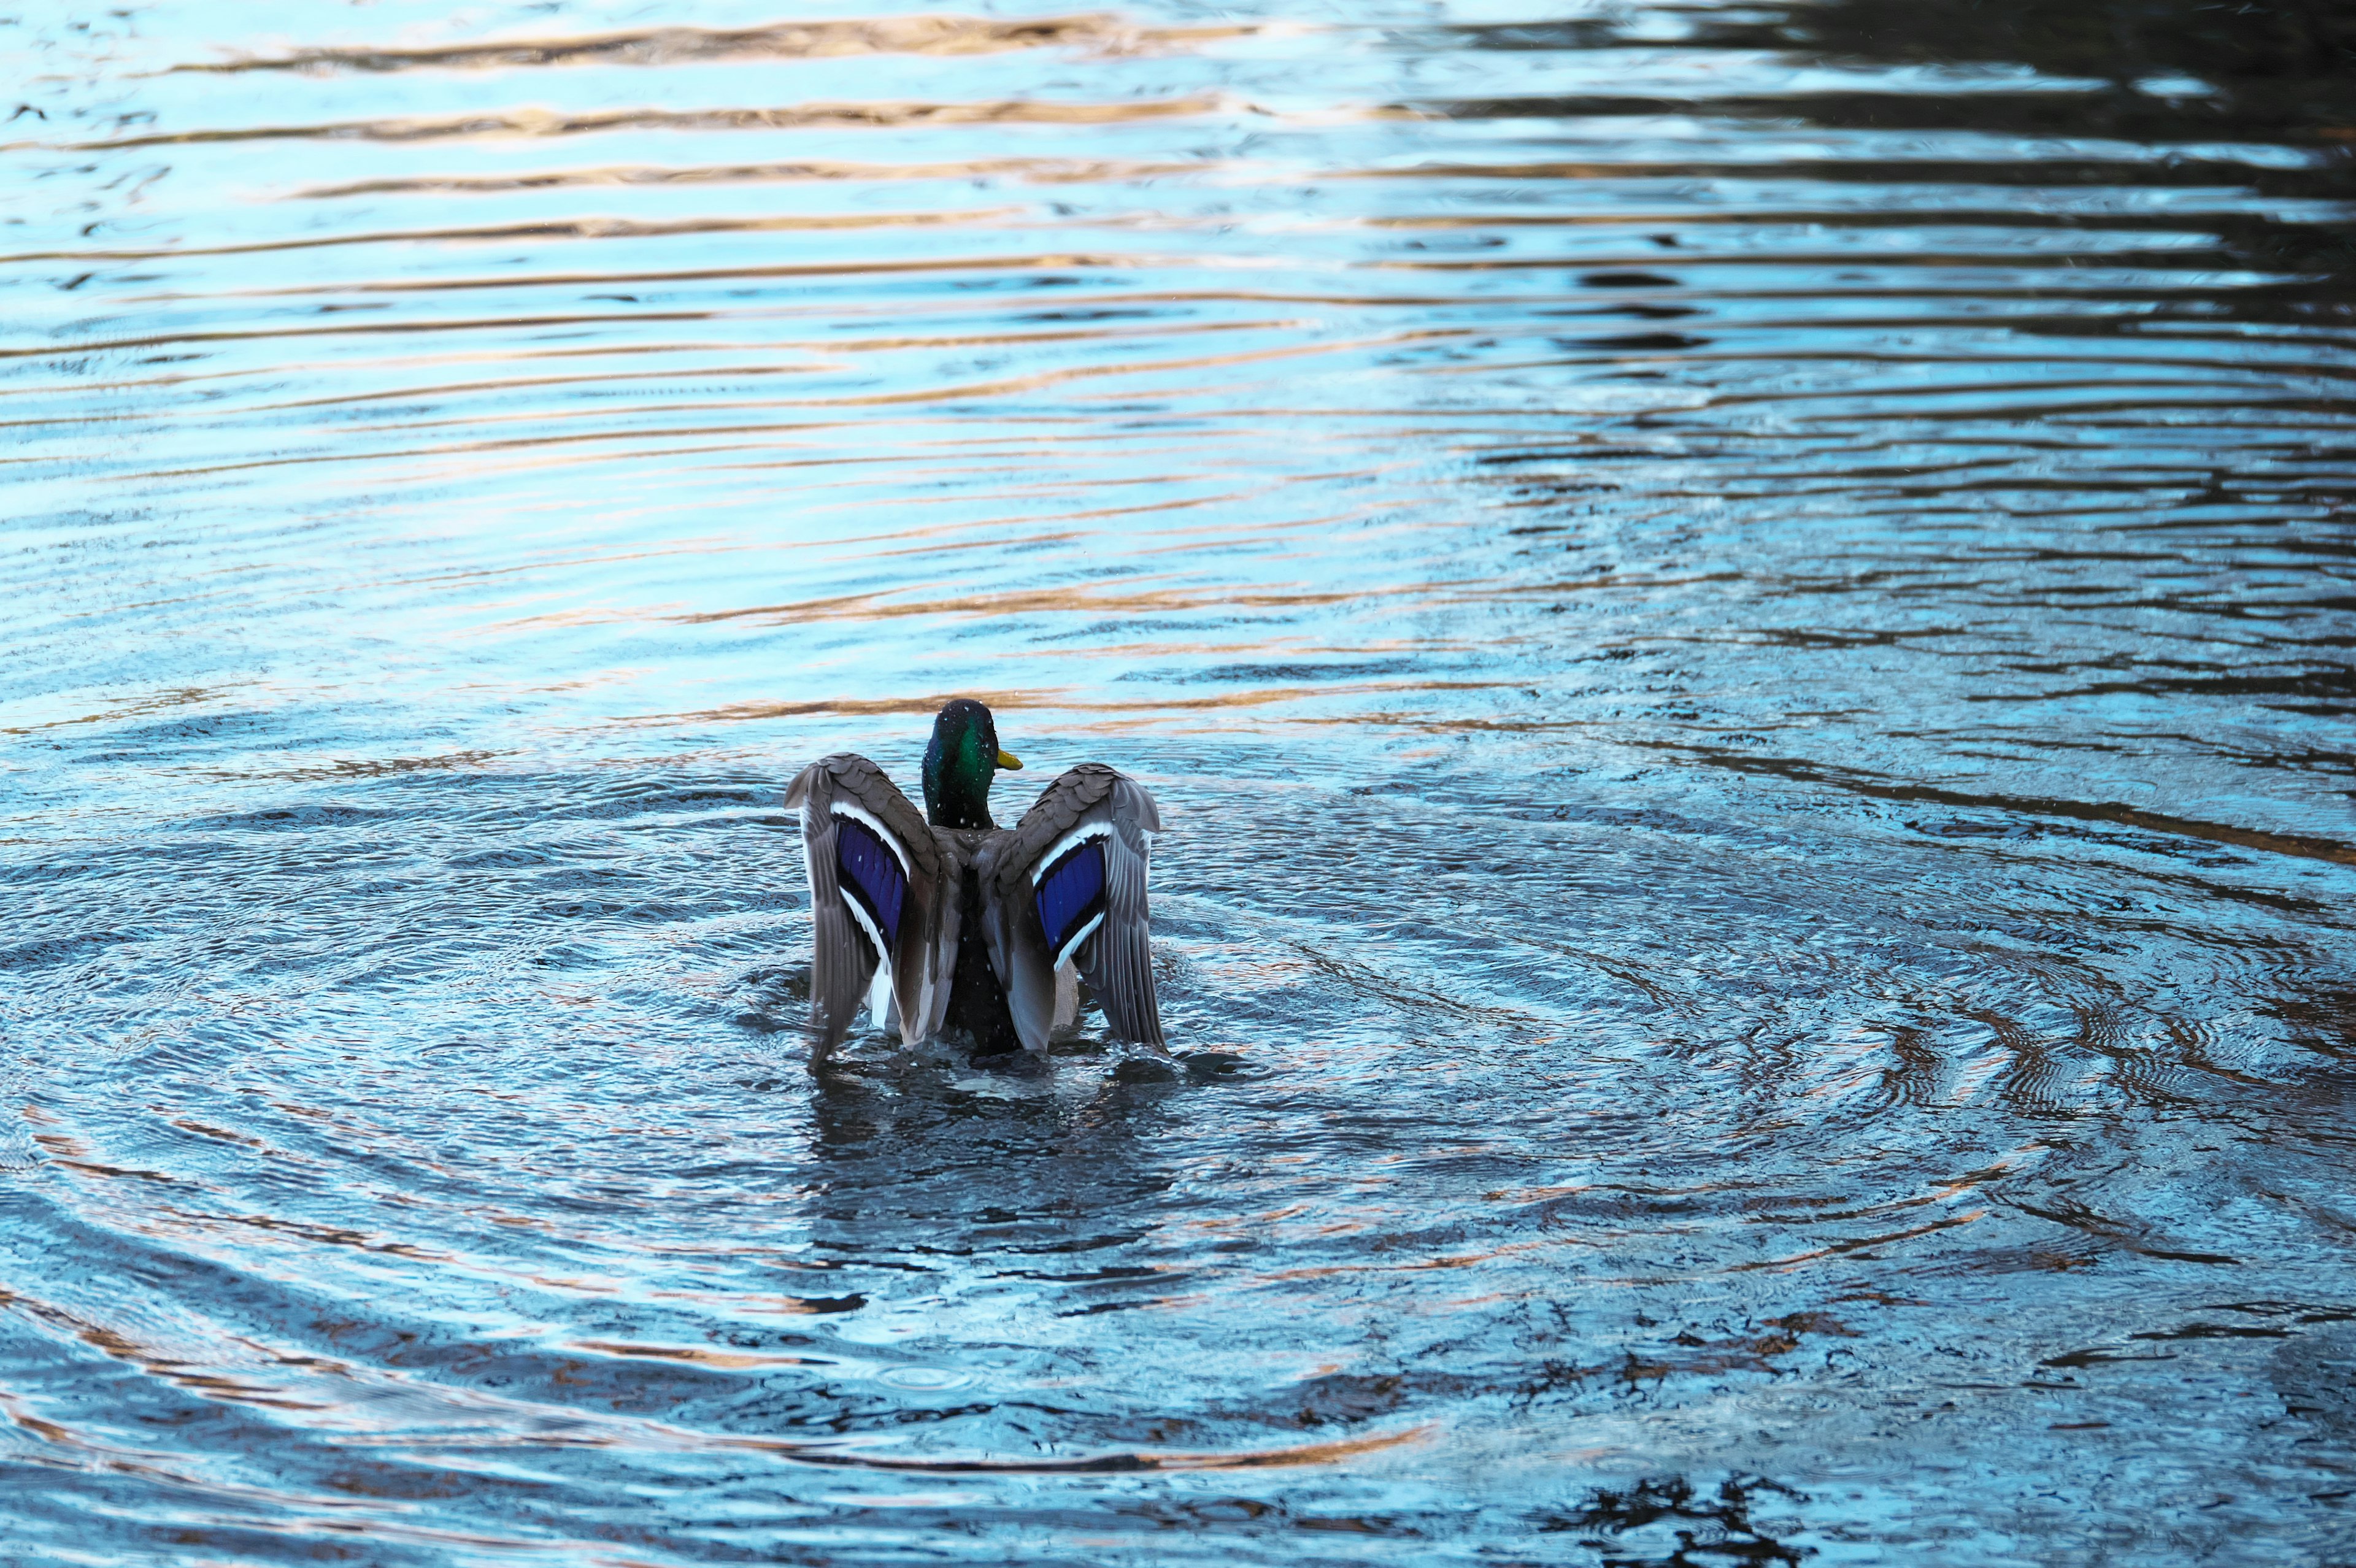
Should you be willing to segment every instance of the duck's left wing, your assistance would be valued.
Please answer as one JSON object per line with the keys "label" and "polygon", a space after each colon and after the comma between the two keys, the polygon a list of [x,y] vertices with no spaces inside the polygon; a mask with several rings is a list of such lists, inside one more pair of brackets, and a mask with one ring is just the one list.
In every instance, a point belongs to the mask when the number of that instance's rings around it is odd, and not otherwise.
{"label": "duck's left wing", "polygon": [[958,878],[957,848],[942,839],[876,764],[855,754],[837,754],[806,767],[789,787],[785,804],[800,809],[813,918],[812,1020],[821,1058],[846,1033],[881,966],[888,975],[891,1000],[904,1040],[913,1043],[932,1031],[947,995],[948,974],[942,956],[956,951],[958,911],[949,891]]}
{"label": "duck's left wing", "polygon": [[985,892],[985,936],[1018,1033],[1029,1051],[1044,1051],[1056,1011],[1056,970],[1073,965],[1097,995],[1116,1036],[1159,1047],[1162,1041],[1151,957],[1147,887],[1151,836],[1162,828],[1158,806],[1141,784],[1108,766],[1088,763],[1070,770],[1053,782],[1016,826],[991,841],[976,862]]}

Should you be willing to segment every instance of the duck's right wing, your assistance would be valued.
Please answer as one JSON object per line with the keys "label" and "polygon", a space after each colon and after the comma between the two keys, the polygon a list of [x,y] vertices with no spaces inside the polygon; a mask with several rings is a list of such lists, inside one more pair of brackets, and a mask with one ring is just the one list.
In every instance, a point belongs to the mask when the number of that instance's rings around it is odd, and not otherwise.
{"label": "duck's right wing", "polygon": [[942,838],[875,763],[855,754],[837,754],[810,764],[791,783],[785,804],[800,809],[813,918],[812,1021],[820,1057],[841,1041],[882,966],[903,1040],[913,1043],[931,1033],[946,998],[958,938],[958,850]]}
{"label": "duck's right wing", "polygon": [[1087,980],[1117,1037],[1157,1047],[1163,1044],[1151,955],[1147,885],[1151,836],[1162,828],[1158,807],[1143,785],[1107,765],[1085,763],[1055,779],[1012,829],[995,835],[975,864],[984,887],[985,933],[1016,1029],[1029,1051],[1044,1051],[1057,1011],[1057,973],[1071,965]]}

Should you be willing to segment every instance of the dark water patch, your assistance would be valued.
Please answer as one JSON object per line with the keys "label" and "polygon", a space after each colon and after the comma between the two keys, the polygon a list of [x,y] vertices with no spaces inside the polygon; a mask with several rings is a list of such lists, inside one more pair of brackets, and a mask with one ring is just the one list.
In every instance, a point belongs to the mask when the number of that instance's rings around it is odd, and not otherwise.
{"label": "dark water patch", "polygon": [[[1795,1564],[1816,1553],[1817,1549],[1781,1541],[1754,1525],[1751,1513],[1755,1500],[1786,1509],[1811,1500],[1804,1494],[1760,1477],[1730,1477],[1718,1487],[1714,1496],[1697,1493],[1690,1480],[1681,1476],[1642,1480],[1625,1490],[1599,1489],[1585,1507],[1573,1512],[1543,1514],[1534,1521],[1540,1531],[1581,1534],[1585,1543],[1603,1551],[1605,1563],[1684,1565],[1702,1562]],[[1675,1543],[1667,1557],[1620,1554],[1659,1550],[1664,1536]],[[1796,1520],[1777,1527],[1791,1531]]]}

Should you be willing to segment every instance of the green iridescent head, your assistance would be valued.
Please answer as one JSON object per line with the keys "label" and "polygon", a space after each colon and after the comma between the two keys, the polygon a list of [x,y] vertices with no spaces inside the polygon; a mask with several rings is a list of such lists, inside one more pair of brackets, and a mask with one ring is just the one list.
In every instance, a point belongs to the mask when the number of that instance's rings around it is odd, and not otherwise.
{"label": "green iridescent head", "polygon": [[997,769],[1021,769],[1021,761],[1000,747],[991,709],[980,701],[958,698],[940,709],[923,763],[922,783],[928,821],[935,826],[954,828],[988,828],[995,826],[988,808],[988,792]]}

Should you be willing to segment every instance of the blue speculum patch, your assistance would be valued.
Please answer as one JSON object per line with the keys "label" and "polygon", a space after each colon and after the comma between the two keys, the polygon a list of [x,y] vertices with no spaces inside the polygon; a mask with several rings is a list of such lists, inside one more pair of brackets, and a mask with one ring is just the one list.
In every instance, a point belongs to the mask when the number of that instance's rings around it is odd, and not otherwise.
{"label": "blue speculum patch", "polygon": [[1105,908],[1105,868],[1102,840],[1089,839],[1066,854],[1041,878],[1034,893],[1034,905],[1050,949],[1059,953],[1066,942]]}
{"label": "blue speculum patch", "polygon": [[905,875],[895,857],[873,830],[852,818],[838,820],[837,859],[840,883],[846,895],[855,898],[874,922],[888,949],[895,944],[906,884]]}

